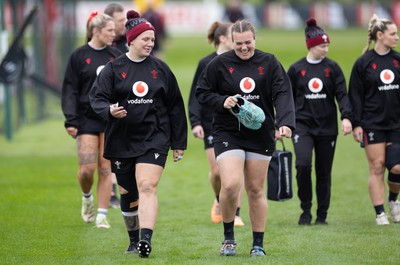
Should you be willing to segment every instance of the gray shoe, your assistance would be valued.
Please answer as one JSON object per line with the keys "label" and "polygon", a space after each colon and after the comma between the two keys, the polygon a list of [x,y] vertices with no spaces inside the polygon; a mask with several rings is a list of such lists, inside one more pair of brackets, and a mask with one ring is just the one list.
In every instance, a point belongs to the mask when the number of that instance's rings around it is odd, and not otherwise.
{"label": "gray shoe", "polygon": [[250,255],[251,257],[266,256],[266,252],[265,251],[262,247],[258,246],[253,246],[253,247],[250,252]]}
{"label": "gray shoe", "polygon": [[236,254],[236,245],[237,245],[235,240],[225,240],[222,242],[222,246],[220,250],[220,256],[235,256]]}

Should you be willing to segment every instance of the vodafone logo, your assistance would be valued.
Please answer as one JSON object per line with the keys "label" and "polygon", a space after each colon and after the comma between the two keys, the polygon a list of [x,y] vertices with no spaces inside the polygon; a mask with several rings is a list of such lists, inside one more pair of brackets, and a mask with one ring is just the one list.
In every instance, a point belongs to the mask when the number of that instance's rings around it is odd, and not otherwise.
{"label": "vodafone logo", "polygon": [[146,95],[148,92],[148,86],[145,82],[141,81],[138,81],[134,83],[132,89],[133,93],[138,97],[142,97]]}
{"label": "vodafone logo", "polygon": [[96,70],[96,75],[98,76],[105,66],[103,65],[99,66]]}
{"label": "vodafone logo", "polygon": [[251,93],[255,88],[255,83],[253,79],[249,77],[245,77],[240,81],[240,85],[239,85],[242,92],[247,93]]}
{"label": "vodafone logo", "polygon": [[309,81],[308,86],[309,90],[313,93],[318,93],[323,89],[323,85],[322,81],[318,78],[313,78]]}
{"label": "vodafone logo", "polygon": [[387,69],[383,70],[380,74],[380,77],[381,81],[385,84],[391,84],[393,82],[394,78],[394,74],[391,70]]}

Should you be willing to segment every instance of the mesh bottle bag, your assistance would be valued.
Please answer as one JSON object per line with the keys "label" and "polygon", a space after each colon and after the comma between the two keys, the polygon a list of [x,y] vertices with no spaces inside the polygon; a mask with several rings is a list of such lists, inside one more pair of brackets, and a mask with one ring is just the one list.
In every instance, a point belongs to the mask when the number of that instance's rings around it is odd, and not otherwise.
{"label": "mesh bottle bag", "polygon": [[239,131],[240,129],[240,124],[242,124],[246,127],[253,130],[258,130],[261,126],[265,119],[265,115],[262,109],[253,103],[240,96],[237,95],[235,96],[238,100],[236,106],[230,109],[230,112],[238,119],[239,123]]}

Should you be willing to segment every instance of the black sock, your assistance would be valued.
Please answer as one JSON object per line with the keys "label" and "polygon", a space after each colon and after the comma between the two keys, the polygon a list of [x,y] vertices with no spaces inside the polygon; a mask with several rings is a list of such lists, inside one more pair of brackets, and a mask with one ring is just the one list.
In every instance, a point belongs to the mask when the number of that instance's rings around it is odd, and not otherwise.
{"label": "black sock", "polygon": [[253,246],[258,246],[263,248],[263,242],[264,236],[264,232],[254,232],[253,230]]}
{"label": "black sock", "polygon": [[131,244],[134,243],[136,244],[139,240],[139,230],[135,230],[131,231],[128,231],[130,242]]}
{"label": "black sock", "polygon": [[219,204],[219,195],[216,195],[216,199]]}
{"label": "black sock", "polygon": [[240,208],[239,206],[236,210],[236,214],[234,215],[239,216],[240,216]]}
{"label": "black sock", "polygon": [[227,223],[223,222],[224,230],[224,234],[225,240],[234,240],[234,221]]}
{"label": "black sock", "polygon": [[398,197],[398,194],[400,193],[394,193],[390,191],[389,192],[388,201],[396,201]]}
{"label": "black sock", "polygon": [[377,215],[382,214],[380,213],[385,212],[384,207],[383,205],[376,205],[378,206],[374,206],[375,210]]}
{"label": "black sock", "polygon": [[145,228],[144,228],[142,229],[141,230],[141,239],[144,240],[149,241],[147,242],[151,243],[152,233],[153,235],[153,230]]}

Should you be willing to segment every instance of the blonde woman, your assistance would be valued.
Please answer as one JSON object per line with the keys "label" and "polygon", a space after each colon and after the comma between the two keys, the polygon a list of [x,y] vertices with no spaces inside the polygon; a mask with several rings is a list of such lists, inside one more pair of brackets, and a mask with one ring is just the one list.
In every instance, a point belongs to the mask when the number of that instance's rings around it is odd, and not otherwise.
{"label": "blonde woman", "polygon": [[[349,86],[349,96],[353,109],[354,116],[353,123],[353,138],[364,147],[369,166],[370,174],[368,184],[370,197],[375,210],[377,225],[389,225],[389,220],[384,208],[385,198],[385,184],[384,180],[385,166],[389,172],[387,181],[389,189],[388,202],[392,221],[396,223],[400,222],[400,212],[399,203],[397,199],[400,188],[400,74],[400,54],[394,50],[399,40],[396,24],[390,20],[380,19],[375,15],[370,18],[368,33],[368,43],[361,57],[357,59],[352,69]],[[371,42],[375,42],[374,49],[368,50]]]}
{"label": "blonde woman", "polygon": [[62,108],[65,118],[65,127],[68,134],[77,141],[78,157],[79,168],[78,173],[78,179],[82,193],[82,204],[81,215],[86,224],[95,221],[94,200],[92,192],[92,188],[94,181],[94,171],[97,170],[98,177],[97,192],[97,197],[98,205],[96,221],[96,227],[101,228],[109,228],[110,226],[107,220],[107,210],[112,186],[110,162],[103,157],[105,121],[91,109],[89,98],[89,92],[97,76],[107,63],[122,54],[117,48],[110,47],[115,37],[113,20],[110,16],[93,12],[87,22],[87,43],[74,51],[71,55],[67,65],[62,88]]}

